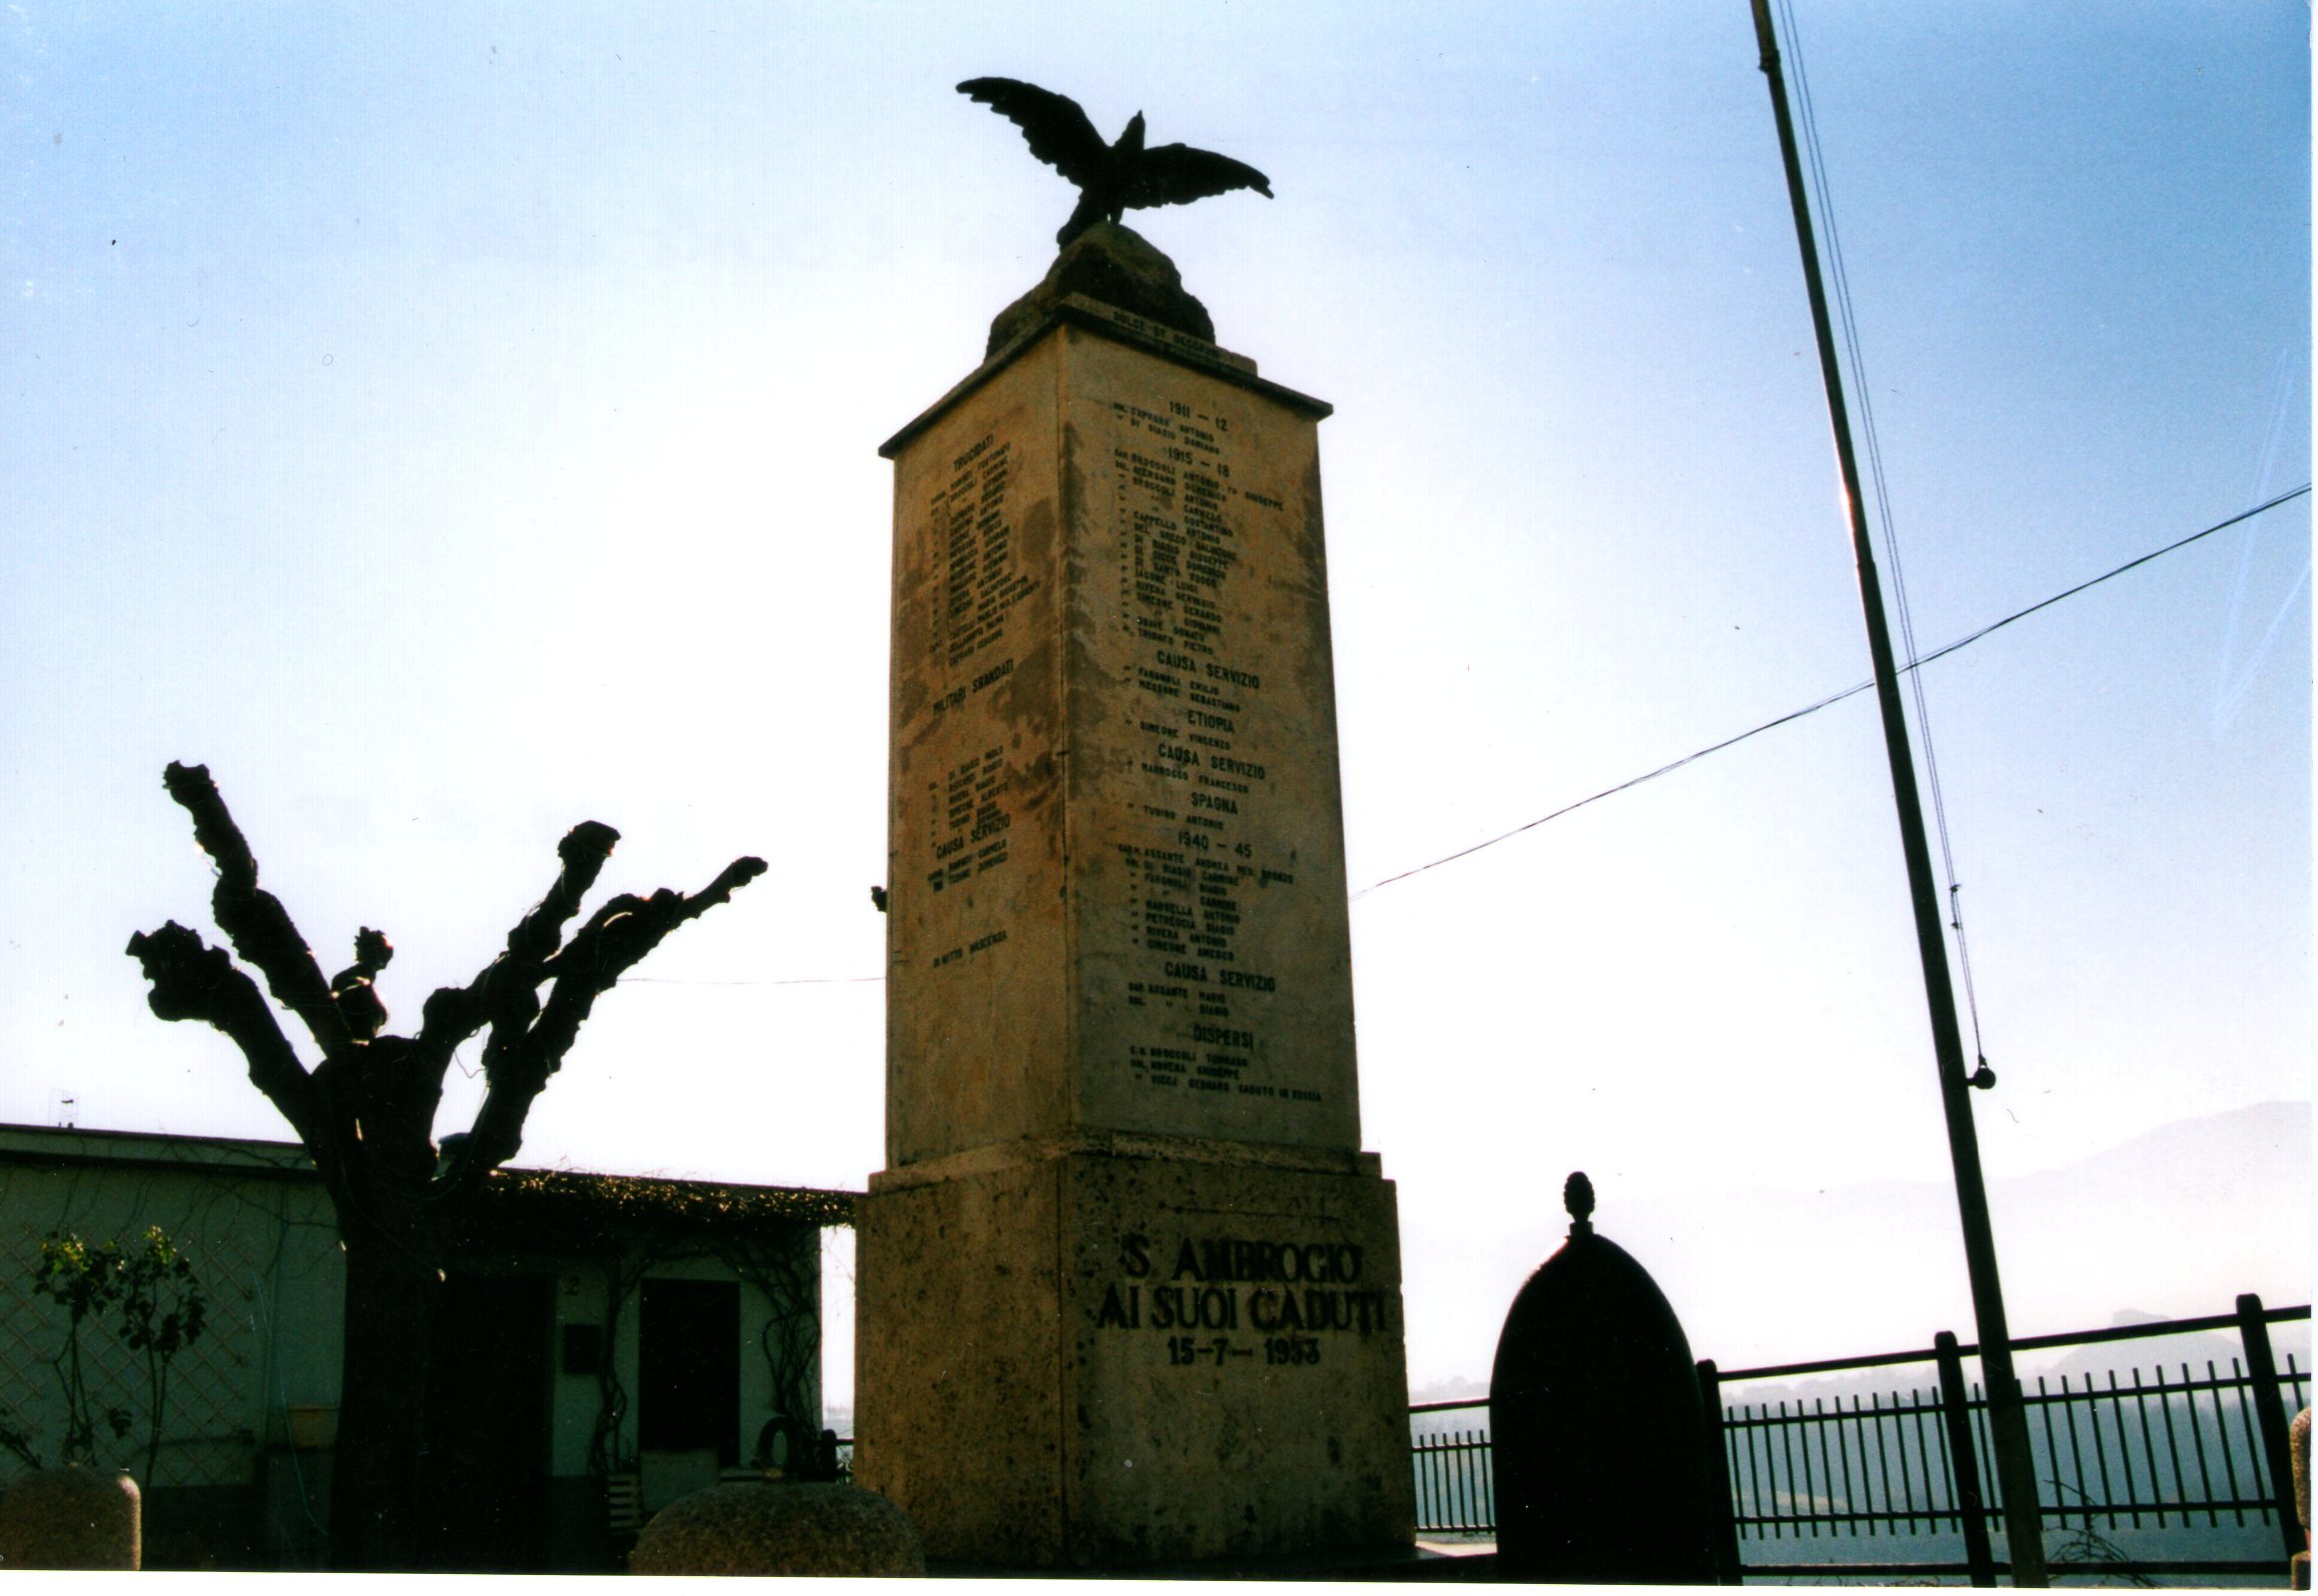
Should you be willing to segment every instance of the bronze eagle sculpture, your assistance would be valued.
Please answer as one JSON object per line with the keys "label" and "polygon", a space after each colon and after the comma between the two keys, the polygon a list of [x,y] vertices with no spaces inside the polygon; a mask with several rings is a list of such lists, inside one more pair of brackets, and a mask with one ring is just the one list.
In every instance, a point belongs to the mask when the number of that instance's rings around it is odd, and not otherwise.
{"label": "bronze eagle sculpture", "polygon": [[1100,221],[1119,222],[1126,209],[1187,203],[1245,187],[1272,198],[1266,176],[1241,162],[1178,143],[1146,148],[1144,115],[1138,111],[1116,143],[1106,144],[1080,105],[1067,97],[1017,80],[989,77],[960,82],[957,90],[1015,122],[1023,131],[1032,153],[1080,188],[1080,202],[1056,238],[1062,247]]}

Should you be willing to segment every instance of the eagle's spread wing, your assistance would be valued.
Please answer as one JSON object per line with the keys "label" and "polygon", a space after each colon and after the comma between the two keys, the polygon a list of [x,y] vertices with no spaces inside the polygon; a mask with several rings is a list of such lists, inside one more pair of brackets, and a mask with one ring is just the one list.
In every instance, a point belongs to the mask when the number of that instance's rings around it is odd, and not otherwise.
{"label": "eagle's spread wing", "polygon": [[957,85],[958,92],[989,106],[1021,127],[1035,157],[1057,168],[1065,178],[1084,189],[1097,182],[1110,149],[1094,128],[1083,109],[1069,98],[1020,81],[992,77],[968,80]]}
{"label": "eagle's spread wing", "polygon": [[1126,204],[1141,208],[1171,204],[1183,204],[1246,187],[1271,198],[1267,178],[1252,167],[1223,156],[1177,143],[1146,149],[1133,164],[1126,184]]}

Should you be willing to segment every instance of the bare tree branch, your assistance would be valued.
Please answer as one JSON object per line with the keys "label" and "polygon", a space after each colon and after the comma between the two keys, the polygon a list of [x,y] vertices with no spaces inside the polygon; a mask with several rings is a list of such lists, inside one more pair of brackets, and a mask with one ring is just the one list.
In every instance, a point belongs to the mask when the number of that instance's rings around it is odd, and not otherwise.
{"label": "bare tree branch", "polygon": [[258,887],[258,864],[205,766],[171,763],[164,773],[165,788],[193,819],[196,840],[219,866],[219,877],[212,901],[213,916],[242,958],[264,973],[273,996],[298,1016],[327,1055],[343,1049],[351,1039],[347,1025],[331,997],[329,985],[306,942],[277,898]]}
{"label": "bare tree branch", "polygon": [[428,1067],[439,1077],[454,1050],[484,1024],[519,1035],[539,1013],[536,989],[545,978],[545,963],[558,950],[562,926],[577,910],[581,899],[592,886],[619,835],[613,828],[590,820],[572,828],[557,845],[562,868],[545,897],[509,933],[504,951],[465,988],[440,988],[427,999],[418,1044]]}
{"label": "bare tree branch", "polygon": [[461,1147],[444,1186],[468,1192],[481,1177],[516,1153],[530,1105],[557,1070],[597,998],[677,927],[721,903],[767,868],[761,859],[747,857],[734,861],[702,892],[689,897],[663,888],[646,900],[623,894],[601,905],[563,949],[544,963],[555,982],[541,1013],[527,1030],[502,1032],[495,1023],[483,1066],[490,1084],[470,1136]]}
{"label": "bare tree branch", "polygon": [[234,964],[225,950],[210,948],[198,934],[172,921],[154,933],[132,935],[126,951],[140,962],[151,988],[148,1004],[157,1017],[168,1021],[201,1020],[233,1039],[247,1061],[250,1079],[286,1118],[311,1150],[316,1146],[318,1111],[312,1079],[297,1057],[254,981]]}

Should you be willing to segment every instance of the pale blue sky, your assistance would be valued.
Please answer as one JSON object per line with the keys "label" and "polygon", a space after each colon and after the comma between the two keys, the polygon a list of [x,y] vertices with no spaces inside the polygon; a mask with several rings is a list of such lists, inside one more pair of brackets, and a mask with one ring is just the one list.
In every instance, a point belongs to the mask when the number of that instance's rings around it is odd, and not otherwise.
{"label": "pale blue sky", "polygon": [[[1710,5],[404,7],[7,7],[0,516],[0,1119],[41,1121],[68,1091],[85,1125],[280,1136],[222,1038],[147,1016],[125,938],[168,917],[206,926],[207,871],[158,778],[171,757],[210,763],[289,908],[335,969],[361,923],[396,940],[386,996],[407,1019],[432,985],[471,976],[550,876],[554,839],[591,816],[625,832],[606,887],[697,886],[742,851],[774,867],[608,998],[533,1119],[526,1161],[858,1188],[880,1161],[882,829],[890,470],[874,447],[976,363],[989,319],[1042,273],[1071,191],[954,82],[1017,75],[1262,168],[1276,190],[1131,218],[1177,262],[1228,346],[1338,409],[1322,429],[1350,874],[1361,885],[1422,864],[1863,679],[1867,657],[1777,145],[1745,0]],[[2300,4],[1805,4],[1798,15],[1921,642],[1931,647],[2309,479],[2309,11]],[[1518,1274],[1554,1243],[1561,1175],[1590,1170],[1610,1234],[1622,1202],[1729,1212],[1752,1193],[1947,1177],[1911,929],[1872,700],[1864,696],[1353,905],[1366,1139],[1401,1185],[1415,1380],[1479,1368]],[[2311,1016],[2309,513],[2305,499],[2028,619],[1926,673],[1989,1056],[2002,1081],[1978,1112],[1992,1172],[2050,1170],[2177,1120],[2310,1095]],[[1870,1289],[1837,1306],[1802,1237],[1764,1238],[1760,1296],[1683,1301],[1711,1273],[1674,1228],[1636,1247],[1724,1363],[1914,1342],[1969,1317],[1951,1232],[1891,1238],[1943,1293],[1879,1315]],[[2023,1333],[2103,1321],[2114,1306],[2214,1312],[2238,1289],[2307,1301],[2307,1260],[2280,1247],[2262,1279],[2196,1227],[2243,1226],[2223,1191],[2186,1203],[2176,1250],[2129,1231],[2070,1238],[2111,1275],[2009,1283]]]}

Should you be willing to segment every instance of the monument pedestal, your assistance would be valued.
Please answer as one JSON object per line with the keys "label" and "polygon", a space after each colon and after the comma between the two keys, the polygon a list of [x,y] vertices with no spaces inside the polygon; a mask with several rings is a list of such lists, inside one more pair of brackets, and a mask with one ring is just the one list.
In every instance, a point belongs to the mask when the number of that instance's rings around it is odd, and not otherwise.
{"label": "monument pedestal", "polygon": [[1134,1147],[1057,1146],[1000,1166],[881,1175],[863,1208],[859,1266],[862,1321],[883,1327],[862,1345],[859,1476],[904,1505],[942,1557],[1002,1566],[1108,1567],[1407,1544],[1410,1476],[1393,1197],[1372,1161],[1249,1163],[1234,1149],[1144,1141]]}
{"label": "monument pedestal", "polygon": [[1120,1567],[1408,1547],[1413,1514],[1393,1190],[1360,1143],[1316,429],[1328,406],[1258,379],[1252,362],[1096,302],[1064,295],[884,449],[897,462],[888,945],[888,1162],[858,1208],[860,1312],[855,1477],[904,1508],[935,1559],[1009,1567]]}

